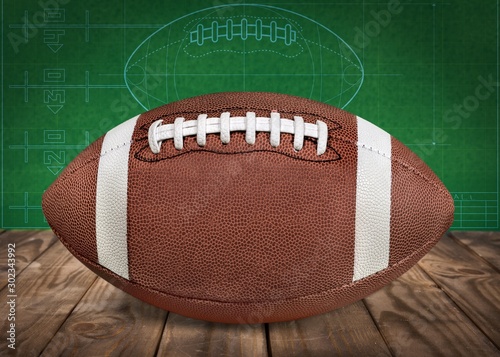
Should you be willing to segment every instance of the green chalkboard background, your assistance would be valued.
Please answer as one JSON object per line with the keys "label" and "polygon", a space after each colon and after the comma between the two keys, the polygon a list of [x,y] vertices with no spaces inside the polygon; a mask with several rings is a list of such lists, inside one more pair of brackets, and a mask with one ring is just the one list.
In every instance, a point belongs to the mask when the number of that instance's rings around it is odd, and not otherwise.
{"label": "green chalkboard background", "polygon": [[1,98],[1,226],[5,228],[26,228],[47,227],[40,206],[42,192],[78,152],[115,125],[150,108],[179,99],[209,92],[236,90],[265,90],[299,95],[342,107],[377,124],[405,143],[429,164],[453,194],[456,206],[454,229],[499,230],[499,0],[391,1],[257,1],[257,5],[235,0],[233,4],[224,0],[201,1],[3,0],[2,7]]}

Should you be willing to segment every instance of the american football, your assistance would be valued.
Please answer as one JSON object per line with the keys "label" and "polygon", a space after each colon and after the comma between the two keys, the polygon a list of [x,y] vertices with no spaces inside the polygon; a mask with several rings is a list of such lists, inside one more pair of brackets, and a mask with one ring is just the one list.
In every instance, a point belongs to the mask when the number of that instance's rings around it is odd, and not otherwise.
{"label": "american football", "polygon": [[[208,93],[227,91],[253,91],[283,92],[300,96],[320,98],[327,103],[343,108],[353,100],[364,82],[364,67],[352,46],[331,29],[298,13],[277,7],[260,4],[221,4],[217,6],[192,12],[163,26],[142,41],[129,57],[124,67],[124,81],[131,94],[146,111],[181,98]],[[332,18],[332,26],[339,21]]]}
{"label": "american football", "polygon": [[303,98],[274,93],[228,92],[205,95],[173,102],[137,116],[113,128],[78,155],[44,193],[42,207],[47,220],[54,232],[71,253],[95,273],[129,294],[158,307],[193,318],[226,323],[256,323],[292,320],[326,312],[358,300],[379,289],[405,272],[432,248],[453,222],[454,202],[444,185],[426,164],[394,137],[370,122],[333,106]]}

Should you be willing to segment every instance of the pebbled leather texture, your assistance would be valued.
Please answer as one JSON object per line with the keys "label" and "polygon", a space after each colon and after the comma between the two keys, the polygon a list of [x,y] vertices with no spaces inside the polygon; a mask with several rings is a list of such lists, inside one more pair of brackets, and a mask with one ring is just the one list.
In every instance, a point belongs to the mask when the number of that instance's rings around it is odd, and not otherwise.
{"label": "pebbled leather texture", "polygon": [[[353,282],[355,238],[357,159],[358,155],[357,121],[354,115],[325,104],[301,98],[271,93],[218,93],[178,101],[145,113],[138,118],[130,146],[127,196],[128,280],[98,264],[95,239],[95,188],[102,138],[79,155],[44,194],[43,208],[49,224],[72,253],[96,273],[134,296],[165,309],[192,317],[215,321],[237,323],[283,321],[325,312],[357,300],[378,289],[411,267],[432,247],[451,224],[453,217],[453,200],[441,182],[421,160],[397,140],[391,137],[392,155],[389,159],[392,172],[390,217],[389,258],[385,269]],[[249,110],[266,117],[274,109],[284,117],[302,116],[305,122],[314,123],[320,117],[328,126],[328,160],[318,160],[314,139],[305,140],[302,151],[293,151],[293,135],[282,133],[277,149],[270,146],[268,133],[257,133],[255,146],[250,146],[245,140],[245,132],[232,133],[229,144],[222,144],[219,135],[207,135],[206,150],[200,150],[195,137],[185,137],[182,151],[174,148],[173,140],[162,142],[161,153],[154,155],[148,147],[148,127],[159,118],[170,124],[179,116],[191,121],[201,114],[217,116],[224,112],[242,116]]]}

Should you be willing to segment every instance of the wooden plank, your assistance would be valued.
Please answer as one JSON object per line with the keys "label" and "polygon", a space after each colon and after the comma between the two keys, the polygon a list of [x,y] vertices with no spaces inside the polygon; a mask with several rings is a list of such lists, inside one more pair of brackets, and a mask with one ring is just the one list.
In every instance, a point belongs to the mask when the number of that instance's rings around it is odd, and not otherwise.
{"label": "wooden plank", "polygon": [[500,232],[463,232],[455,231],[457,232],[452,232],[450,236],[465,245],[500,271]]}
{"label": "wooden plank", "polygon": [[366,298],[365,301],[393,355],[409,357],[414,356],[468,356],[499,356],[499,351],[491,342],[456,306],[449,298],[427,275],[421,268],[415,266],[398,279]]}
{"label": "wooden plank", "polygon": [[15,245],[15,270],[18,275],[34,260],[48,248],[58,240],[50,230],[38,231],[24,231],[9,231],[5,232],[0,235],[0,271],[1,275],[0,282],[0,289],[4,288],[7,283],[7,274],[6,274],[8,267],[8,247],[11,243]]}
{"label": "wooden plank", "polygon": [[[274,356],[358,355],[435,356],[500,356],[498,337],[500,333],[500,285],[498,235],[484,232],[457,232],[441,241],[419,264],[398,280],[365,299],[368,311],[362,301],[323,315],[285,323],[269,324],[266,341],[266,325],[228,325],[205,322],[170,314],[163,330],[166,313],[139,301],[99,279],[74,258],[54,237],[51,232],[9,231],[0,234],[0,269],[4,269],[8,242],[15,241],[18,273],[16,284],[16,355],[28,356],[77,355],[115,355],[152,356],[158,350],[159,356],[221,356],[266,356],[268,352]],[[7,288],[0,289],[0,301],[7,302]],[[5,339],[0,345],[0,355],[7,355]],[[0,326],[1,331],[8,331],[8,321],[4,318]]]}
{"label": "wooden plank", "polygon": [[[73,257],[62,244],[57,242],[48,249],[17,276],[16,286],[15,309],[16,353],[20,356],[36,356],[43,350],[81,298],[96,278],[96,276]],[[4,305],[8,296],[7,288],[0,290],[0,300]],[[0,331],[8,331],[8,319],[2,319]]]}
{"label": "wooden plank", "polygon": [[170,312],[167,322],[162,341],[158,352],[158,356],[229,356],[248,356],[250,357],[267,356],[265,328],[264,324],[244,325],[212,323],[188,318]]}
{"label": "wooden plank", "polygon": [[59,330],[55,336],[44,350],[41,356],[58,356],[62,355],[81,356],[139,356],[143,357],[154,356],[159,343],[166,318],[167,312],[145,303],[129,295],[103,280],[99,277],[94,283]]}
{"label": "wooden plank", "polygon": [[482,259],[454,241],[449,236],[445,236],[432,251],[423,258],[419,263],[432,278],[491,340],[500,348],[500,273],[493,268]]}
{"label": "wooden plank", "polygon": [[348,306],[324,314],[289,322],[269,324],[269,337],[270,349],[272,357],[313,356],[390,356],[390,352],[367,310],[363,302],[359,301]]}

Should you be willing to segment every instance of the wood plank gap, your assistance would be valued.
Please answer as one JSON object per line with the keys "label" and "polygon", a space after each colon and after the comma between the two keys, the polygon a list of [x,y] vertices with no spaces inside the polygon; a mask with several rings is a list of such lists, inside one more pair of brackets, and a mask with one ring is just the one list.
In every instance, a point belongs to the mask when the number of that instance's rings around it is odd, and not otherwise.
{"label": "wood plank gap", "polygon": [[368,307],[366,300],[363,297],[362,302],[366,309],[379,333],[387,347],[387,348],[390,353],[392,357],[395,357],[396,355],[385,335],[384,335],[380,329],[380,327],[372,312]]}
{"label": "wood plank gap", "polygon": [[297,357],[325,355],[332,356],[392,356],[387,346],[373,320],[368,314],[366,306],[360,301],[351,304],[321,315],[317,315],[298,320],[270,324],[270,348],[273,357]]}
{"label": "wood plank gap", "polygon": [[488,265],[494,270],[498,273],[500,274],[500,269],[493,264],[485,258],[482,256],[480,254],[458,238],[451,232],[447,232],[448,236],[455,242],[462,247],[467,250],[472,254],[483,261],[484,263]]}
{"label": "wood plank gap", "polygon": [[[83,298],[88,292],[91,287],[95,284],[98,279],[97,275],[94,281],[90,284],[89,284],[87,288],[82,294],[79,299],[75,300],[75,302],[73,306],[69,309],[65,319],[64,320],[60,320],[60,323],[51,339],[47,339],[45,346],[41,349],[40,356],[44,353],[53,340],[61,330],[62,326],[66,323],[67,319],[72,315],[77,305],[78,306],[79,305]],[[82,267],[82,270],[88,269],[86,267]]]}
{"label": "wood plank gap", "polygon": [[170,311],[166,311],[166,315],[164,320],[162,329],[160,334],[160,338],[158,340],[155,350],[155,356],[159,356],[161,345],[163,338],[163,337],[166,333],[167,326],[167,322],[169,318],[170,313],[171,313]]}
{"label": "wood plank gap", "polygon": [[433,281],[440,290],[448,299],[451,305],[458,311],[467,318],[469,323],[475,326],[495,347],[499,348],[499,346],[491,339],[483,328],[478,324],[476,322],[453,298],[453,296],[448,293],[447,289],[442,287],[438,280],[434,279],[426,270],[424,267],[419,265],[421,269],[429,279]]}
{"label": "wood plank gap", "polygon": [[253,357],[267,356],[265,329],[262,324],[226,324],[209,322],[185,317],[174,313],[170,313],[167,320],[167,327],[163,332],[160,349],[157,355],[160,356],[178,357],[191,356],[219,356],[224,355],[228,356]]}
{"label": "wood plank gap", "polygon": [[[100,355],[125,356],[135,356],[152,357],[156,355],[156,347],[161,337],[162,331],[166,318],[166,312],[141,301],[99,278],[93,284],[68,317],[43,352],[42,356],[66,355],[81,356],[96,356]],[[141,340],[135,340],[139,335]]]}
{"label": "wood plank gap", "polygon": [[269,323],[266,323],[265,326],[266,348],[268,357],[272,357],[271,345],[270,340],[270,332]]}
{"label": "wood plank gap", "polygon": [[451,232],[452,236],[451,237],[472,251],[487,262],[494,267],[494,269],[500,272],[500,232],[459,231],[455,232]]}
{"label": "wood plank gap", "polygon": [[[498,326],[494,322],[490,320],[492,316],[482,309],[481,303],[485,303],[489,302],[488,298],[480,291],[478,296],[473,296],[474,292],[470,287],[464,287],[463,279],[467,277],[465,270],[456,276],[460,279],[450,279],[445,276],[441,276],[438,270],[433,270],[437,265],[432,263],[433,258],[439,261],[441,256],[449,260],[447,264],[451,266],[452,261],[458,259],[449,254],[449,251],[455,251],[455,246],[457,249],[456,255],[463,255],[464,253],[480,264],[486,261],[474,252],[460,244],[449,236],[445,235],[437,245],[425,256],[420,260],[417,264],[430,278],[436,285],[463,314],[485,337],[489,341],[498,349],[500,349],[500,335],[498,332]],[[470,274],[476,274],[474,270],[467,267],[473,263],[464,260],[462,256],[457,264],[462,264],[466,270],[470,270]],[[464,291],[470,294],[469,298],[475,297],[479,297],[481,301],[474,303],[464,298]],[[485,266],[491,269],[491,265],[487,262]],[[491,273],[480,270],[482,274],[486,274]],[[497,273],[497,269],[492,269],[493,273]],[[481,268],[473,265],[476,270]],[[492,293],[489,298],[494,297]],[[483,328],[480,323],[484,323]],[[445,241],[448,237],[449,242]],[[484,287],[484,283],[481,287]]]}
{"label": "wood plank gap", "polygon": [[460,306],[454,301],[453,297],[449,294],[448,293],[446,289],[444,289],[437,279],[436,279],[428,272],[426,267],[419,264],[420,262],[420,261],[416,264],[418,267],[427,278],[428,279],[434,283],[436,287],[437,288],[449,299],[450,303],[454,305],[457,310],[461,312],[468,317],[469,317],[471,323],[475,325],[475,326],[479,328],[474,322]]}
{"label": "wood plank gap", "polygon": [[366,298],[367,305],[374,316],[378,327],[391,347],[391,351],[397,356],[421,356],[425,355],[446,356],[497,355],[499,351],[496,347],[475,324],[471,322],[469,317],[456,308],[456,304],[432,279],[428,279],[428,274],[416,265],[396,280]]}
{"label": "wood plank gap", "polygon": [[[20,355],[27,356],[38,355],[59,330],[61,325],[67,318],[70,312],[96,278],[93,273],[84,270],[82,264],[76,260],[62,244],[58,243],[53,245],[37,258],[36,263],[30,264],[18,278],[16,282],[16,293],[18,297],[16,305],[16,352]],[[0,301],[6,301],[7,289],[0,290]],[[5,320],[0,325],[1,329],[7,331]]]}
{"label": "wood plank gap", "polygon": [[448,289],[444,286],[444,287],[440,284],[438,280],[434,279],[429,273],[424,266],[418,265],[421,269],[428,277],[431,280],[435,283],[437,288],[438,288],[446,295],[450,302],[450,304],[454,305],[455,309],[460,312],[467,317],[469,323],[475,326],[495,347],[500,348],[495,341],[490,338],[487,333],[475,320],[472,316],[455,301],[452,295],[448,293]]}
{"label": "wood plank gap", "polygon": [[[16,277],[18,278],[22,273],[32,262],[37,260],[43,253],[51,248],[59,240],[49,231],[21,231],[10,231],[6,234],[3,234],[0,240],[0,272],[7,272],[8,266],[8,246],[11,242],[15,244],[15,265]],[[3,275],[0,281],[0,289],[4,288],[7,284],[7,280],[3,281]]]}

